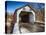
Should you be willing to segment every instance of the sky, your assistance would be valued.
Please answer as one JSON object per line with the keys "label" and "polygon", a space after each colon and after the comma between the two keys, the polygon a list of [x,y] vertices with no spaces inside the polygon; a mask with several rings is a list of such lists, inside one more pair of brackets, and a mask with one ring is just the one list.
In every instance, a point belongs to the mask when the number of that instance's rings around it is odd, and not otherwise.
{"label": "sky", "polygon": [[16,1],[6,1],[5,3],[6,7],[5,5],[5,11],[7,7],[7,12],[10,13],[14,13],[16,9],[21,7],[27,4],[33,5],[32,6],[32,7],[37,9],[41,9],[45,7],[44,3],[38,3],[26,2],[22,2],[18,1],[20,2]]}

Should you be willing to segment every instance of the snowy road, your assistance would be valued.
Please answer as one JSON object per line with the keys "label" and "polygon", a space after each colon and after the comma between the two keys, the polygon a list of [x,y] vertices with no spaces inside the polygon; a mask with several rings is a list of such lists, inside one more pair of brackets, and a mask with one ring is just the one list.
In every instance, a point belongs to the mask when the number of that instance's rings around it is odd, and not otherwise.
{"label": "snowy road", "polygon": [[[41,23],[41,25],[37,24],[32,25],[34,24],[25,23],[21,23],[20,25],[21,27],[19,31],[19,25],[16,23],[14,27],[13,33],[20,33],[21,30],[21,33],[25,33],[36,32],[40,32],[44,31],[44,26],[43,28]],[[40,26],[40,27],[39,28],[39,26]]]}

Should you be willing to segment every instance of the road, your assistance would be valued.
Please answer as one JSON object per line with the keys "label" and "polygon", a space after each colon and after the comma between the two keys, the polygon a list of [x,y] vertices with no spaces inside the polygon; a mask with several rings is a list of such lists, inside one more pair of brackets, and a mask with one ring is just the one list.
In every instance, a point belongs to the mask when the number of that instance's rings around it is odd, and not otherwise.
{"label": "road", "polygon": [[[18,30],[18,25],[15,26],[13,32],[13,33],[17,33],[16,32],[19,33],[27,33],[38,32],[44,32],[44,24],[35,22],[34,24],[30,23],[19,23],[19,28]],[[18,31],[19,32],[17,32],[17,31]]]}
{"label": "road", "polygon": [[20,25],[20,30],[21,28],[20,32],[22,33],[26,33],[35,32],[44,32],[44,25],[40,23],[36,23],[36,21],[34,24],[28,23],[21,23]]}

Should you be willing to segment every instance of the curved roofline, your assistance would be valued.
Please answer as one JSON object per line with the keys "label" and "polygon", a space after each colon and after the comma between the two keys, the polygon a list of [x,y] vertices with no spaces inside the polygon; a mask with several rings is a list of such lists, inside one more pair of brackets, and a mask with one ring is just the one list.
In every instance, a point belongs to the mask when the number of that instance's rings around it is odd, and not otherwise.
{"label": "curved roofline", "polygon": [[[33,7],[28,4],[25,5],[21,7],[16,9],[13,15],[13,17],[16,15],[18,10],[26,6],[29,6],[34,12],[36,11],[32,8]],[[11,21],[12,25],[12,28],[11,33],[13,33],[14,23],[16,22],[14,18],[13,19],[12,23]]]}
{"label": "curved roofline", "polygon": [[36,12],[32,7],[31,5],[27,4],[23,6],[16,9],[14,13],[14,15],[17,11],[18,10],[22,8],[27,6],[31,8],[34,12]]}

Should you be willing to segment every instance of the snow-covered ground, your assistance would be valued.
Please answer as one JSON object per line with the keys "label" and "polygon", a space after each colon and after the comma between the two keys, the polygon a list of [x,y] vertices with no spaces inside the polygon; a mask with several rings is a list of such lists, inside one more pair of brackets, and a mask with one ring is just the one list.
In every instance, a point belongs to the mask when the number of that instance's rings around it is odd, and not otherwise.
{"label": "snow-covered ground", "polygon": [[16,23],[15,22],[13,33],[17,33],[16,34],[20,33],[20,31],[21,30],[22,33],[26,33],[31,32],[29,30],[23,27],[22,26],[20,30],[19,31],[19,25]]}
{"label": "snow-covered ground", "polygon": [[15,23],[13,31],[13,33],[17,34],[21,32],[19,32],[19,27],[18,23]]}
{"label": "snow-covered ground", "polygon": [[23,33],[28,33],[31,32],[27,29],[23,27],[21,29],[22,34]]}
{"label": "snow-covered ground", "polygon": [[[40,30],[40,32],[44,31],[44,28],[41,28],[43,27],[38,24],[37,23],[32,25],[33,24],[30,24],[26,23],[28,24],[24,23],[20,25],[24,25],[26,27],[21,26],[20,31],[19,29],[19,25],[16,23],[14,26],[13,34],[14,32],[16,34],[17,32],[17,34],[21,32],[22,33],[28,33],[35,32],[39,32]],[[42,25],[42,24],[41,23],[41,25]],[[40,27],[39,28],[39,26],[40,26]]]}

